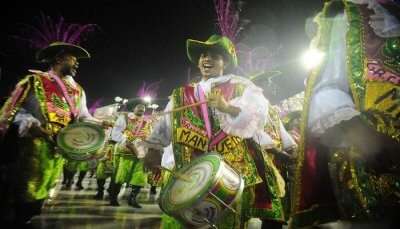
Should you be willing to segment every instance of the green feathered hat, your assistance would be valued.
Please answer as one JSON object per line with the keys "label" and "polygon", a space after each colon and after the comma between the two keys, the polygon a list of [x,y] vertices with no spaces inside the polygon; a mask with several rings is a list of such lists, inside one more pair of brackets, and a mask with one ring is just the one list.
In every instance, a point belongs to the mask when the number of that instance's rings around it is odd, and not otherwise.
{"label": "green feathered hat", "polygon": [[186,43],[187,51],[187,55],[190,61],[195,64],[198,64],[198,61],[201,54],[210,49],[222,54],[228,61],[232,65],[236,67],[238,63],[235,47],[231,40],[225,36],[215,35],[210,36],[205,42],[191,39],[188,39]]}

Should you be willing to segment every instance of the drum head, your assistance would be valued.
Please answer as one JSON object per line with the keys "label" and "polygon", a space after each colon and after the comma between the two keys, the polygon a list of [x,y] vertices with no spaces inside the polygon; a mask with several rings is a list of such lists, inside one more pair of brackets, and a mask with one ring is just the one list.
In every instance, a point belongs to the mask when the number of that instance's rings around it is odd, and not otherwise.
{"label": "drum head", "polygon": [[68,158],[76,160],[86,160],[92,157],[95,152],[103,146],[105,139],[105,133],[103,129],[99,126],[95,124],[84,122],[80,122],[69,125],[65,128],[60,131],[57,137],[57,144],[60,149],[64,155]]}
{"label": "drum head", "polygon": [[221,162],[221,156],[217,154],[212,153],[196,159],[190,164],[176,171],[186,177],[190,178],[190,182],[175,178],[172,179],[161,194],[160,203],[162,209],[167,212],[172,212],[192,205],[199,200],[202,196],[207,194],[213,183]]}

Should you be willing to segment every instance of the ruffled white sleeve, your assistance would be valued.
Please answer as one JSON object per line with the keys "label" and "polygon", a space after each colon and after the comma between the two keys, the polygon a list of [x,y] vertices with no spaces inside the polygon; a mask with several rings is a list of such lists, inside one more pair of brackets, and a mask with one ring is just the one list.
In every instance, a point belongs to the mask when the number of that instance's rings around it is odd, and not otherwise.
{"label": "ruffled white sleeve", "polygon": [[[151,148],[155,149],[162,150],[166,147],[171,143],[171,137],[172,129],[171,120],[171,116],[172,115],[169,114],[161,116],[161,117],[155,124],[153,129],[150,135],[144,142],[147,148]],[[171,99],[164,110],[164,112],[172,110],[173,106],[173,103]]]}
{"label": "ruffled white sleeve", "polygon": [[240,112],[235,118],[229,114],[220,112],[221,111],[216,110],[216,114],[220,123],[221,129],[228,134],[245,138],[252,138],[258,130],[262,130],[266,122],[266,119],[268,102],[265,98],[262,92],[262,89],[250,84],[245,89],[242,96],[233,99],[228,102],[232,106],[240,108]]}
{"label": "ruffled white sleeve", "polygon": [[292,136],[288,133],[282,122],[280,120],[280,134],[282,142],[283,149],[289,149],[298,145],[296,143]]}
{"label": "ruffled white sleeve", "polygon": [[313,93],[310,103],[308,125],[314,137],[319,137],[330,128],[344,121],[351,119],[359,114],[352,99],[347,78],[346,69],[346,41],[345,37],[348,28],[346,16],[342,14],[338,14],[333,20],[329,49],[325,57],[327,62],[321,71],[321,75],[318,82],[313,89]]}
{"label": "ruffled white sleeve", "polygon": [[88,121],[95,122],[100,124],[101,122],[101,120],[94,118],[89,112],[87,106],[87,101],[85,92],[82,89],[82,94],[81,99],[78,110],[79,110],[78,119],[82,121]]}
{"label": "ruffled white sleeve", "polygon": [[173,148],[172,144],[171,144],[164,148],[164,151],[161,162],[161,166],[169,169],[173,169],[175,165],[173,150]]}
{"label": "ruffled white sleeve", "polygon": [[119,115],[114,125],[114,126],[111,131],[111,140],[115,141],[116,142],[123,142],[125,141],[125,137],[123,133],[126,127],[126,123],[124,115]]}

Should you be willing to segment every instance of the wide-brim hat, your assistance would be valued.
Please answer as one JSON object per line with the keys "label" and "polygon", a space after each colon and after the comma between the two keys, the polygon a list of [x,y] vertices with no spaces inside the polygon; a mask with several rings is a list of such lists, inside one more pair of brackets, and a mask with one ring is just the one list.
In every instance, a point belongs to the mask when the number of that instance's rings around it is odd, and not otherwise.
{"label": "wide-brim hat", "polygon": [[41,63],[47,63],[53,61],[55,57],[61,53],[66,53],[70,54],[74,56],[78,59],[81,59],[90,58],[90,55],[88,51],[81,47],[77,45],[72,44],[63,42],[53,42],[48,46],[40,50],[36,53],[36,60]]}
{"label": "wide-brim hat", "polygon": [[237,66],[238,62],[235,47],[231,40],[224,36],[216,35],[212,35],[206,42],[190,39],[188,39],[186,43],[187,51],[187,55],[190,61],[195,64],[198,64],[198,62],[200,55],[208,50],[213,50],[225,56],[229,63],[234,66]]}

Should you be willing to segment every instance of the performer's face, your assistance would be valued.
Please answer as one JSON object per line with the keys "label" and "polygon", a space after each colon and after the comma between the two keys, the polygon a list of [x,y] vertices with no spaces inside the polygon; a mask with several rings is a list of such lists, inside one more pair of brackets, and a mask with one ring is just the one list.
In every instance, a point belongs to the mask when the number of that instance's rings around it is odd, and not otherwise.
{"label": "performer's face", "polygon": [[211,78],[220,76],[223,74],[224,66],[224,60],[222,55],[208,51],[200,55],[198,66],[203,77],[207,78]]}
{"label": "performer's face", "polygon": [[67,53],[60,58],[58,62],[60,65],[60,70],[63,75],[69,75],[73,77],[77,74],[77,70],[79,66],[79,62],[78,62],[76,57]]}
{"label": "performer's face", "polygon": [[140,105],[135,106],[134,110],[134,114],[137,116],[142,116],[145,112],[145,106],[142,104],[138,104]]}

